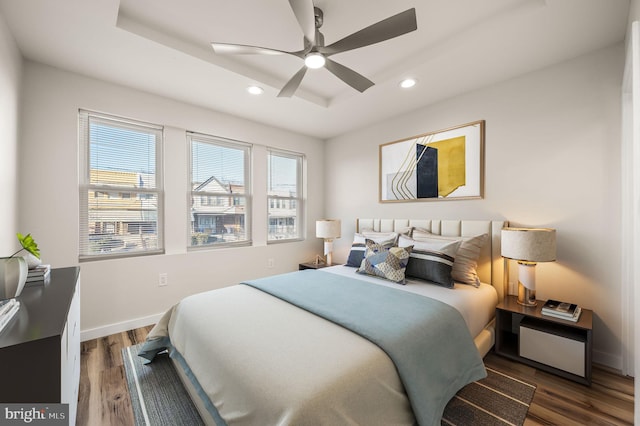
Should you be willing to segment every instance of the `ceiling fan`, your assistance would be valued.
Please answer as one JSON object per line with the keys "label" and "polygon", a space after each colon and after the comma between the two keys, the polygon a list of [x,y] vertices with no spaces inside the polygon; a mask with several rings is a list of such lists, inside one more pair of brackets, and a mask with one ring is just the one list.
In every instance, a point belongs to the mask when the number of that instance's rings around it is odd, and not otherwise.
{"label": "ceiling fan", "polygon": [[372,81],[353,70],[332,60],[330,56],[397,37],[417,29],[415,8],[409,9],[371,25],[327,46],[324,45],[324,36],[319,30],[323,23],[323,14],[322,10],[314,6],[312,0],[288,0],[304,36],[304,46],[302,50],[292,52],[263,47],[213,42],[211,44],[216,54],[250,54],[273,55],[289,54],[303,59],[305,64],[285,85],[278,94],[278,97],[291,97],[298,88],[308,68],[319,68],[324,67],[348,85],[361,92],[374,85]]}

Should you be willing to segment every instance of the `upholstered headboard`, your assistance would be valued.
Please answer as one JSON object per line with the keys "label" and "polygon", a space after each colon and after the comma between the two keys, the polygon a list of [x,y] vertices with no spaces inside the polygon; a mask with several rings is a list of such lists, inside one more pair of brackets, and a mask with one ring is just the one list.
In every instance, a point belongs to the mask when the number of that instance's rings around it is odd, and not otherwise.
{"label": "upholstered headboard", "polygon": [[508,222],[504,221],[484,220],[444,220],[422,219],[372,219],[362,218],[356,220],[356,232],[371,230],[382,232],[401,232],[410,227],[416,227],[423,228],[432,233],[445,236],[453,236],[470,237],[486,233],[490,236],[488,243],[482,250],[478,261],[477,272],[481,281],[492,285],[496,288],[500,301],[507,294],[506,283],[504,279],[504,263],[501,253],[500,241],[502,228],[508,226]]}

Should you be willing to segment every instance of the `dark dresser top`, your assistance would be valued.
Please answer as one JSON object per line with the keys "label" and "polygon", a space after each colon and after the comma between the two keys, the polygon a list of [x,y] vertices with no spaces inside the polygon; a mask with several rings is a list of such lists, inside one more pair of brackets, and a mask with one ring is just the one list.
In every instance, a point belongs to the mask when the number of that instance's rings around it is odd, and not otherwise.
{"label": "dark dresser top", "polygon": [[80,267],[51,269],[50,277],[46,284],[39,283],[27,285],[17,299],[21,303],[19,311],[6,327],[0,333],[0,348],[6,347],[27,342],[61,335],[66,323],[72,297],[76,287],[80,271]]}

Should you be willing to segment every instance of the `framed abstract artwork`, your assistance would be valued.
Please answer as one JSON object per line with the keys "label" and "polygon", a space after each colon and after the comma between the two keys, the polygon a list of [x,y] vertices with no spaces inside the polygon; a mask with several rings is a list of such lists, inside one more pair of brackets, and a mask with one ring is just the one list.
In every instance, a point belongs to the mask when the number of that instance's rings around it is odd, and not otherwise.
{"label": "framed abstract artwork", "polygon": [[470,123],[434,132],[427,133],[380,145],[379,150],[379,168],[380,172],[379,193],[379,202],[397,202],[463,199],[477,199],[483,197],[484,175],[484,146],[485,120]]}

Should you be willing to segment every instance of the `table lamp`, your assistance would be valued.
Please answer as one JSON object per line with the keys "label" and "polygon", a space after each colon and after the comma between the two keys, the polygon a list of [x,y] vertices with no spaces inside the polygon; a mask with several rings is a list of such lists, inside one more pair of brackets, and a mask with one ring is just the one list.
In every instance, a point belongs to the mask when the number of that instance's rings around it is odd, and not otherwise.
{"label": "table lamp", "polygon": [[502,229],[501,236],[501,255],[506,258],[516,260],[519,266],[518,275],[518,303],[525,306],[536,306],[535,285],[535,267],[538,262],[548,262],[556,260],[556,230],[547,228],[511,228],[507,227]]}
{"label": "table lamp", "polygon": [[320,220],[316,221],[316,237],[324,239],[324,253],[326,257],[326,265],[329,266],[332,264],[332,258],[333,240],[336,238],[340,238],[341,234],[341,220],[327,219],[329,220]]}

